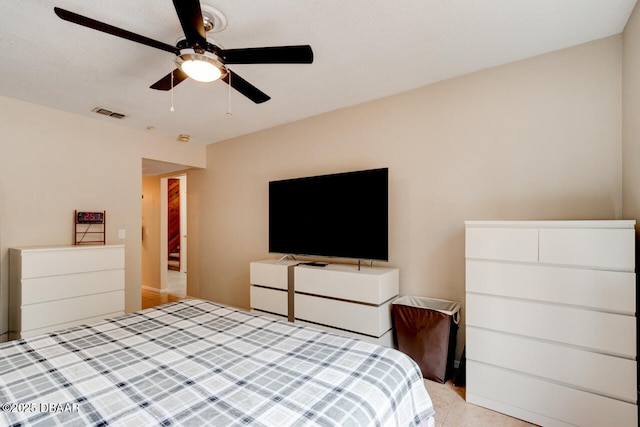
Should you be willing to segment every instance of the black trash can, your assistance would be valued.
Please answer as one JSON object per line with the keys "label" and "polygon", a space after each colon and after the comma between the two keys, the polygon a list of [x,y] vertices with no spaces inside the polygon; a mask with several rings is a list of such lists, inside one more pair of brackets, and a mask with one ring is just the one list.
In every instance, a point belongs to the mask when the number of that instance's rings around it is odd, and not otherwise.
{"label": "black trash can", "polygon": [[453,376],[457,330],[458,330],[460,303],[451,301],[431,298],[408,296],[404,296],[399,298],[392,303],[393,322],[394,322],[396,342],[398,349],[408,355],[417,363],[421,370],[424,378],[443,383]]}

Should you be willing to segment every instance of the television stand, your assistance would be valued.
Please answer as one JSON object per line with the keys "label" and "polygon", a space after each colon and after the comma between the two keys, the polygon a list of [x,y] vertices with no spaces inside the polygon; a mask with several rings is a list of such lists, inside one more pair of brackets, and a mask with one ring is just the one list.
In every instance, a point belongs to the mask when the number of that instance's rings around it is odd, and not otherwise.
{"label": "television stand", "polygon": [[250,305],[253,312],[274,316],[282,320],[287,320],[344,335],[383,345],[389,347],[393,346],[391,311],[391,302],[399,295],[399,272],[398,268],[376,267],[366,268],[359,270],[357,265],[349,264],[320,263],[321,268],[302,262],[289,260],[279,263],[275,260],[250,262]]}

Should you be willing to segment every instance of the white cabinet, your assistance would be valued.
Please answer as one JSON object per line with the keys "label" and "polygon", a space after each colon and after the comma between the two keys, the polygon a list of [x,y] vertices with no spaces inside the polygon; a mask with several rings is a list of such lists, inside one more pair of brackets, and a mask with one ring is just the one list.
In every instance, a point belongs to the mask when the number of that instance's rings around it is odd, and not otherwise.
{"label": "white cabinet", "polygon": [[311,326],[343,335],[353,337],[391,347],[393,343],[391,313],[391,302],[399,295],[399,270],[395,268],[371,267],[361,267],[343,264],[329,264],[322,267],[305,265],[299,261],[287,260],[264,260],[250,263],[250,304],[252,311]]}
{"label": "white cabinet", "polygon": [[530,221],[522,222],[466,221],[466,313],[467,401],[538,424],[548,426],[567,426],[638,425],[637,401],[635,235],[635,221]]}
{"label": "white cabinet", "polygon": [[107,246],[76,246],[13,248],[9,249],[10,259],[10,290],[9,319],[10,339],[22,338],[62,329],[122,314],[124,313],[124,245],[109,245]]}
{"label": "white cabinet", "polygon": [[283,320],[289,320],[293,321],[293,313],[289,310],[293,308],[289,301],[290,295],[289,289],[293,286],[293,267],[299,262],[290,260],[265,260],[250,263],[250,306],[252,310],[258,313],[274,316]]}
{"label": "white cabinet", "polygon": [[399,270],[395,268],[371,267],[363,267],[359,269],[356,265],[330,264],[324,267],[302,265],[296,266],[294,271],[295,297],[294,307],[296,322],[313,325],[337,333],[359,338],[368,341],[391,347],[393,339],[392,334],[391,303],[399,294]]}

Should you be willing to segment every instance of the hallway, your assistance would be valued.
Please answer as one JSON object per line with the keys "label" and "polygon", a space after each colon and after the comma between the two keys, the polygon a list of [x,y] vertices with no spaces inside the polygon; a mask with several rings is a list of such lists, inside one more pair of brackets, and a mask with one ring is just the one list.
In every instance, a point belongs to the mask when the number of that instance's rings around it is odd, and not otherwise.
{"label": "hallway", "polygon": [[171,302],[182,300],[186,298],[186,273],[182,273],[174,270],[168,270],[167,275],[167,292],[165,293],[156,292],[145,289],[142,290],[142,309],[144,309]]}

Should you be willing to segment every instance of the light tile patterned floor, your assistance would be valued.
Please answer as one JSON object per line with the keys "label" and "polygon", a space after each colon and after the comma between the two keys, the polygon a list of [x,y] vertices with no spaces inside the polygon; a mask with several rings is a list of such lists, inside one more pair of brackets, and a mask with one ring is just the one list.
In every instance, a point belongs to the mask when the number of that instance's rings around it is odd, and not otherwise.
{"label": "light tile patterned floor", "polygon": [[435,422],[436,427],[526,427],[531,427],[534,425],[524,421],[501,414],[479,406],[465,402],[465,387],[455,387],[452,383],[452,381],[442,384],[428,380],[424,380],[427,389],[432,399],[436,412]]}
{"label": "light tile patterned floor", "polygon": [[142,291],[142,309],[145,309],[166,303],[185,299],[186,295],[186,274],[175,271],[168,270],[167,287],[168,292],[164,293],[156,292],[144,289]]}
{"label": "light tile patterned floor", "polygon": [[177,295],[182,296],[186,296],[186,273],[172,270],[167,270],[167,289],[169,294]]}

